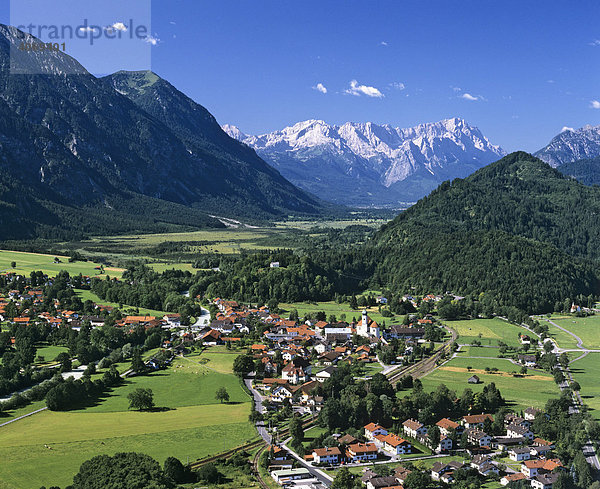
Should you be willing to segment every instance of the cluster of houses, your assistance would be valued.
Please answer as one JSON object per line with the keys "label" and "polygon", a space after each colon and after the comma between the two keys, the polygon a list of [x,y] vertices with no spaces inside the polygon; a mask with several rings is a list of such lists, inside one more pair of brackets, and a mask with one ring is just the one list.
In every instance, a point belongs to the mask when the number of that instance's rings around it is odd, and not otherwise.
{"label": "cluster of houses", "polygon": [[[454,471],[465,468],[475,469],[483,477],[494,475],[500,476],[501,469],[493,457],[501,453],[512,461],[521,463],[520,471],[506,469],[500,480],[502,486],[517,481],[524,481],[535,489],[551,489],[558,476],[557,472],[562,466],[561,461],[552,455],[553,444],[535,436],[531,429],[532,422],[541,410],[531,407],[525,410],[522,417],[512,413],[504,416],[505,434],[501,436],[491,436],[484,431],[484,425],[494,421],[491,414],[467,415],[457,422],[444,417],[436,423],[440,434],[437,446],[432,446],[427,427],[413,418],[402,423],[402,434],[398,435],[375,423],[369,423],[364,428],[364,440],[358,440],[348,435],[337,438],[338,446],[314,449],[306,459],[316,465],[330,465],[370,463],[378,459],[393,461],[413,452],[415,441],[438,453],[445,453],[457,448],[454,444],[466,434],[468,445],[466,452],[473,458],[462,462],[442,460],[434,463],[430,474],[432,479],[450,484],[454,481]],[[370,469],[364,469],[362,481],[368,488],[389,489],[403,485],[405,476],[411,472],[399,466],[393,475],[381,477]]]}
{"label": "cluster of houses", "polygon": [[[89,321],[92,327],[102,327],[105,323],[105,318],[98,314],[104,311],[111,313],[114,307],[103,305],[95,304],[96,315],[86,315],[79,312],[63,308],[59,299],[53,299],[54,312],[37,312],[43,309],[45,299],[43,289],[26,285],[22,290],[10,290],[5,297],[0,297],[0,320],[24,326],[35,323],[44,322],[56,327],[66,325],[78,331],[84,321]],[[148,316],[128,316],[114,323],[116,327],[132,328],[141,325],[148,329],[156,327],[168,329],[181,327],[181,316],[177,314],[167,314],[162,317]],[[9,302],[13,302],[20,310],[25,304],[27,308],[22,311],[20,316],[12,317],[7,317],[6,312]],[[80,283],[89,285],[91,281],[90,276],[83,276]],[[52,285],[53,281],[52,277],[44,276],[43,280],[46,285]]]}
{"label": "cluster of houses", "polygon": [[[330,323],[322,320],[300,322],[288,319],[270,311],[267,306],[253,308],[242,305],[237,302],[218,298],[213,301],[219,312],[208,326],[193,333],[184,333],[183,340],[188,334],[189,341],[200,340],[207,346],[239,341],[241,336],[248,331],[248,318],[253,316],[266,326],[263,342],[251,345],[250,351],[256,361],[262,365],[261,372],[265,377],[255,381],[255,387],[263,392],[269,402],[276,404],[289,401],[306,413],[319,411],[323,400],[318,396],[311,395],[312,390],[320,383],[325,382],[342,363],[367,363],[376,362],[376,346],[384,336],[405,339],[408,345],[424,337],[424,324],[405,326],[394,325],[384,332],[365,310],[358,321]],[[355,335],[365,339],[356,346],[352,340]],[[431,317],[425,320],[431,322]]]}

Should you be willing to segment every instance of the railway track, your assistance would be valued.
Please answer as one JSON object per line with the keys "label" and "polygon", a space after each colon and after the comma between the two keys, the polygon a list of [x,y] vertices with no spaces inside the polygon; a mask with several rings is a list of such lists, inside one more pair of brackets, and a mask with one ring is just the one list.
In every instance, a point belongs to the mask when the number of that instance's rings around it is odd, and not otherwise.
{"label": "railway track", "polygon": [[451,353],[452,345],[458,336],[454,330],[449,329],[452,337],[447,341],[429,357],[422,360],[410,366],[389,372],[387,375],[389,381],[394,382],[407,375],[411,375],[415,378],[421,377],[428,373],[436,367],[438,361],[443,355]]}
{"label": "railway track", "polygon": [[[192,470],[197,469],[209,463],[211,463],[224,458],[228,458],[240,452],[250,450],[264,445],[258,453],[261,453],[267,446],[266,441],[261,438],[255,440],[218,454],[203,458],[191,463],[189,466]],[[278,433],[278,436],[284,438],[289,435],[289,429],[287,428]],[[303,422],[303,428],[307,428],[314,424],[314,420],[311,419]]]}
{"label": "railway track", "polygon": [[266,489],[270,489],[268,485],[264,481],[261,476],[259,470],[259,466],[260,458],[267,446],[265,445],[259,450],[258,450],[253,459],[252,464],[252,470],[261,488]]}

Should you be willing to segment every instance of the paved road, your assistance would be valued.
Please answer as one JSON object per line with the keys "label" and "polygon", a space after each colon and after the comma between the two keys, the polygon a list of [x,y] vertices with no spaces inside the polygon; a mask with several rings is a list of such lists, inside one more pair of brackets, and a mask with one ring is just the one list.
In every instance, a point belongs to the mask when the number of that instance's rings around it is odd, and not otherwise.
{"label": "paved road", "polygon": [[46,407],[39,409],[32,412],[13,419],[4,423],[0,424],[0,427],[10,424],[19,420],[33,415],[48,409],[49,408]]}
{"label": "paved road", "polygon": [[[582,339],[570,331],[547,318],[539,317],[539,319],[543,319],[559,329],[573,337],[577,342],[577,346],[580,350],[566,349],[559,348],[557,342],[553,339],[554,348],[553,352],[557,354],[567,351],[574,352],[572,351],[584,353],[577,358],[568,362],[570,364],[584,357],[589,353],[597,353],[599,350],[591,350],[584,348]],[[592,441],[589,439],[582,448],[583,453],[588,463],[594,467],[597,471],[600,470],[600,461],[597,455]],[[583,403],[579,390],[572,393],[573,401],[573,412],[578,414]],[[560,389],[563,390],[569,389],[569,384],[574,381],[572,374],[568,366],[565,368],[560,367],[566,375],[568,382],[564,382],[560,384]]]}
{"label": "paved road", "polygon": [[[253,387],[252,382],[253,378],[245,378],[244,381],[245,385],[252,394],[254,398],[256,412],[263,413],[263,401],[262,397],[258,391]],[[260,421],[256,423],[256,428],[260,436],[264,439],[266,443],[270,445],[272,442],[272,437],[268,432],[265,425],[264,421]]]}
{"label": "paved road", "polygon": [[298,462],[300,466],[307,469],[311,474],[315,478],[321,482],[325,487],[330,487],[333,481],[333,478],[326,474],[321,470],[314,467],[298,455],[290,448],[283,442],[282,447],[288,451],[292,456]]}

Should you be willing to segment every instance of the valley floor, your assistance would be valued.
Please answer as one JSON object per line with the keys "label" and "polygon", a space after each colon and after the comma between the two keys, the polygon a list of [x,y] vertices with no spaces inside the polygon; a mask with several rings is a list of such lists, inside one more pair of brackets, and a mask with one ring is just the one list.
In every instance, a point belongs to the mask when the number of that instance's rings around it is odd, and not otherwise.
{"label": "valley floor", "polygon": [[[83,461],[99,454],[112,454],[122,451],[133,451],[147,453],[161,463],[169,456],[174,456],[183,461],[190,461],[227,450],[256,437],[256,430],[248,420],[251,406],[249,398],[231,369],[235,355],[217,347],[209,351],[183,358],[177,358],[169,369],[145,376],[130,378],[93,406],[67,412],[45,411],[0,428],[0,489],[37,489],[43,485],[67,486]],[[127,394],[139,386],[153,389],[156,406],[163,409],[152,412],[136,412],[128,410]],[[228,404],[221,404],[214,399],[216,390],[224,385],[232,398]]]}

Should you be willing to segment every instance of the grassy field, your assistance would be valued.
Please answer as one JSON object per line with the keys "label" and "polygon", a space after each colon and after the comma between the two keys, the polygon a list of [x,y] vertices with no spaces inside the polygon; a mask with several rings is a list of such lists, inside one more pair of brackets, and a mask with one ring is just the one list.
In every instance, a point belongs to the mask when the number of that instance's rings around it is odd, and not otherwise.
{"label": "grassy field", "polygon": [[[90,300],[97,304],[119,308],[119,304],[107,301],[102,300],[95,294],[89,290],[81,289],[74,289],[76,293],[81,299],[84,303],[86,300]],[[133,306],[123,305],[122,312],[127,313],[133,313],[143,315],[148,315],[158,317],[162,317],[168,312],[162,311],[143,308],[138,308]]]}
{"label": "grassy field", "polygon": [[[77,275],[81,274],[89,276],[94,276],[99,275],[99,270],[95,270],[99,263],[89,262],[80,262],[68,263],[68,256],[58,256],[62,263],[54,263],[55,255],[40,254],[14,251],[0,250],[0,271],[4,272],[9,271],[13,271],[21,274],[28,275],[33,271],[42,271],[50,276],[56,276],[61,270],[66,270],[72,275]],[[123,269],[106,267],[105,271],[107,275],[119,277],[122,275]],[[12,262],[16,262],[16,268],[11,267]]]}
{"label": "grassy field", "polygon": [[482,345],[491,346],[498,346],[498,341],[502,341],[511,346],[519,346],[520,342],[518,336],[520,334],[531,334],[524,329],[500,319],[495,318],[493,319],[483,319],[452,321],[447,321],[446,324],[456,330],[459,335],[458,342],[461,344],[469,344],[474,340],[480,340]]}
{"label": "grassy field", "polygon": [[[555,323],[573,333],[582,339],[583,343],[583,347],[591,349],[600,349],[600,316],[596,315],[581,318],[568,315],[555,315],[550,319]],[[548,323],[551,333],[561,347],[566,348],[577,348],[577,341],[571,336]]]}
{"label": "grassy field", "polygon": [[499,349],[494,347],[492,348],[482,347],[464,346],[456,353],[460,357],[485,357],[496,358],[499,354]]}
{"label": "grassy field", "polygon": [[[217,350],[186,358],[177,358],[171,368],[151,375],[131,378],[93,406],[69,412],[43,412],[0,428],[0,456],[2,463],[0,470],[0,489],[36,489],[43,485],[67,485],[82,462],[98,454],[111,454],[120,451],[137,451],[149,454],[161,462],[168,456],[176,456],[185,462],[229,449],[255,437],[255,429],[248,421],[250,403],[238,380],[231,372],[234,356]],[[165,409],[154,412],[132,412],[128,410],[127,394],[137,387],[147,387],[153,390],[156,406]],[[221,404],[213,398],[219,386],[225,386],[231,397],[231,403]]]}
{"label": "grassy field", "polygon": [[570,369],[575,380],[580,383],[581,387],[580,392],[584,402],[590,407],[590,413],[595,419],[600,420],[600,384],[598,381],[600,374],[600,353],[589,353],[587,356],[571,364]]}
{"label": "grassy field", "polygon": [[[455,358],[421,379],[424,387],[427,391],[433,391],[442,383],[446,385],[460,396],[465,388],[469,388],[476,392],[481,392],[486,384],[493,382],[510,405],[516,409],[523,409],[530,406],[543,407],[548,399],[559,396],[559,390],[550,374],[531,370],[523,377],[513,377],[510,372],[519,371],[520,367],[505,359],[487,358],[483,359],[465,358]],[[467,383],[468,378],[475,374],[480,378],[481,383],[476,385]],[[484,371],[486,367],[498,369],[498,373],[488,373]],[[466,367],[472,367],[471,371]]]}
{"label": "grassy field", "polygon": [[68,352],[68,348],[63,346],[43,344],[44,345],[36,345],[36,360],[38,356],[44,357],[44,361],[38,363],[40,364],[52,363],[59,353]]}

